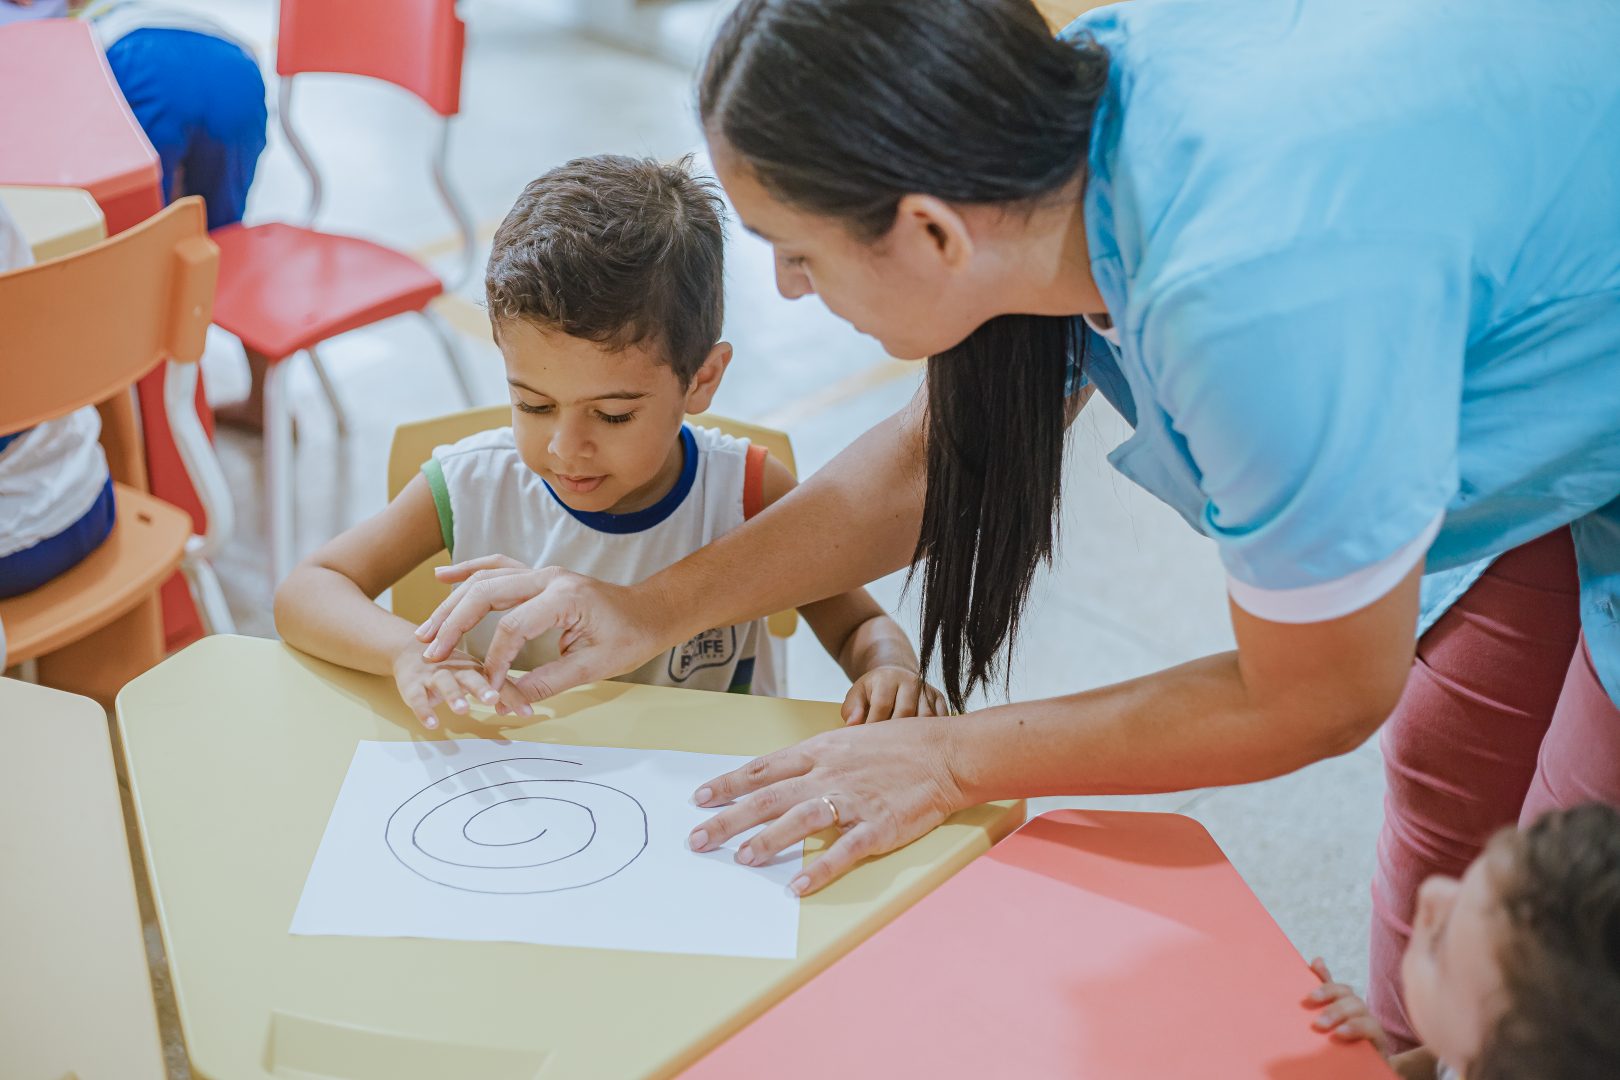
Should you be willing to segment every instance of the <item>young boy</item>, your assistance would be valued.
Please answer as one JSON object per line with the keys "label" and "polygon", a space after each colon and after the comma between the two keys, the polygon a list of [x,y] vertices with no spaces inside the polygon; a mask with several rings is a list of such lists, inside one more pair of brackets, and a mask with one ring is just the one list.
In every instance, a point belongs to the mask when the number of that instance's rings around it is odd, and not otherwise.
{"label": "young boy", "polygon": [[[437,707],[465,715],[471,699],[526,716],[533,712],[509,681],[497,696],[483,676],[478,658],[487,648],[498,617],[488,617],[447,661],[427,662],[412,625],[373,604],[375,596],[424,560],[446,550],[457,563],[489,557],[492,565],[559,566],[623,585],[640,581],[728,531],[793,488],[792,474],[758,447],[682,421],[709,408],[733,352],[719,337],[723,312],[723,206],[713,187],[676,165],[606,156],[574,160],[529,184],[495,236],[485,280],[494,336],[504,358],[512,404],[512,425],[442,447],[384,511],[325,545],[291,574],[275,595],[277,628],[290,644],[336,663],[394,677],[405,700],[428,729],[438,726]],[[847,722],[944,711],[939,694],[920,682],[912,644],[863,589],[802,608],[805,618],[854,683],[844,705]],[[628,681],[724,691],[772,693],[777,686],[764,620],[712,629],[625,676]],[[556,633],[529,644],[516,666],[531,669],[558,656]]]}
{"label": "young boy", "polygon": [[[1389,1059],[1402,1080],[1604,1080],[1620,1076],[1620,810],[1596,803],[1547,813],[1522,832],[1507,828],[1494,837],[1460,880],[1435,875],[1423,883],[1402,970],[1403,994],[1408,1016],[1424,1044]],[[1341,1040],[1369,1039],[1385,1055],[1390,1051],[1385,1033],[1350,987],[1332,981],[1321,959],[1311,965],[1324,980],[1306,1004],[1323,1008],[1314,1025]]]}

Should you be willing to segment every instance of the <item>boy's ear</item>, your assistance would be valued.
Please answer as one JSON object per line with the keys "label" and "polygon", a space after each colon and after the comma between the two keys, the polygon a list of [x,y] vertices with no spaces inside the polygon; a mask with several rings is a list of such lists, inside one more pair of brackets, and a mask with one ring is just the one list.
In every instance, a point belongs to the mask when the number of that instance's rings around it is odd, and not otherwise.
{"label": "boy's ear", "polygon": [[711,404],[733,355],[733,347],[722,340],[713,347],[693,377],[687,391],[685,412],[695,414],[707,411]]}

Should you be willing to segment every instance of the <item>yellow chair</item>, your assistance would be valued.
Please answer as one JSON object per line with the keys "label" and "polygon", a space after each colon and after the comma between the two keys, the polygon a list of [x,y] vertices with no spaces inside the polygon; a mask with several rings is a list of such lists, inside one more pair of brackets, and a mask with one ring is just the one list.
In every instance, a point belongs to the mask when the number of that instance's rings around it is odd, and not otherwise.
{"label": "yellow chair", "polygon": [[[452,443],[479,432],[511,424],[511,406],[501,405],[474,409],[398,426],[392,443],[388,468],[388,495],[391,500],[416,475],[435,447]],[[443,561],[436,557],[421,564],[391,588],[392,612],[416,624],[424,621],[451,590],[436,580],[432,569]],[[796,476],[796,464],[789,437],[784,432],[707,413],[691,417],[692,422],[762,446]],[[789,638],[797,628],[797,611],[790,610],[771,616],[767,624],[773,637]]]}
{"label": "yellow chair", "polygon": [[17,1080],[162,1080],[165,1074],[105,711],[89,699],[0,677],[0,735],[16,765],[0,788],[0,875],[0,1076]]}
{"label": "yellow chair", "polygon": [[[194,196],[99,244],[63,257],[0,275],[0,366],[6,385],[0,397],[0,432],[15,432],[95,403],[103,414],[103,438],[115,487],[117,521],[109,538],[84,561],[42,587],[0,603],[11,664],[38,660],[38,679],[110,701],[122,683],[163,658],[159,588],[177,567],[183,571],[209,631],[233,630],[219,583],[208,561],[231,530],[232,503],[226,482],[192,404],[211,307],[218,253],[206,234],[203,202]],[[195,537],[188,514],[147,494],[129,389],[136,380],[164,361],[169,362],[165,402],[178,447],[207,514],[207,534]]]}

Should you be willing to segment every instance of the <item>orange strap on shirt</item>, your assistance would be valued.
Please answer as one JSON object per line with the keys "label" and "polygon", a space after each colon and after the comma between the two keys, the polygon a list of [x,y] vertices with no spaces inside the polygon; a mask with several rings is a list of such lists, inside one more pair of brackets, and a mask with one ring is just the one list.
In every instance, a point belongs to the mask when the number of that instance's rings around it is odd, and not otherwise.
{"label": "orange strap on shirt", "polygon": [[747,450],[743,497],[743,505],[745,520],[750,519],[758,514],[764,507],[764,473],[768,450],[762,445],[750,445]]}

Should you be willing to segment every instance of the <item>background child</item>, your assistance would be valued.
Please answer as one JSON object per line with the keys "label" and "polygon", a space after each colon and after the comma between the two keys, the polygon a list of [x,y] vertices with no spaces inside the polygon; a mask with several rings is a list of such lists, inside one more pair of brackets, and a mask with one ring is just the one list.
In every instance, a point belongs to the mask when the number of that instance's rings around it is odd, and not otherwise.
{"label": "background child", "polygon": [[[1522,834],[1510,829],[1497,834],[1460,880],[1435,875],[1421,886],[1414,929],[1401,966],[1406,1008],[1423,1046],[1390,1059],[1402,1078],[1491,1080],[1611,1080],[1620,1074],[1620,810],[1596,803],[1546,814]],[[1325,981],[1306,1001],[1323,1008],[1314,1025],[1341,1040],[1369,1039],[1387,1054],[1386,1035],[1351,988],[1334,982],[1320,959],[1311,965]]]}
{"label": "background child", "polygon": [[[529,184],[495,236],[485,279],[494,336],[504,358],[512,402],[512,425],[441,448],[384,512],[329,542],[292,573],[276,593],[276,626],[289,643],[334,662],[395,677],[402,695],[427,728],[434,727],[436,706],[467,714],[469,697],[524,716],[532,710],[510,683],[492,691],[476,658],[486,650],[498,619],[493,615],[466,637],[463,650],[440,662],[428,662],[410,624],[373,604],[376,595],[426,559],[447,550],[462,568],[472,559],[487,572],[553,565],[623,584],[638,582],[720,536],[794,487],[789,470],[748,443],[682,421],[709,408],[733,352],[719,337],[723,314],[723,205],[714,188],[678,166],[616,156],[573,160]],[[937,692],[920,683],[912,644],[863,589],[808,605],[802,614],[854,683],[844,707],[847,723],[944,710]],[[771,693],[777,682],[764,620],[712,629],[625,676],[628,681],[726,691]],[[533,668],[558,656],[556,633],[529,644],[516,666]]]}

